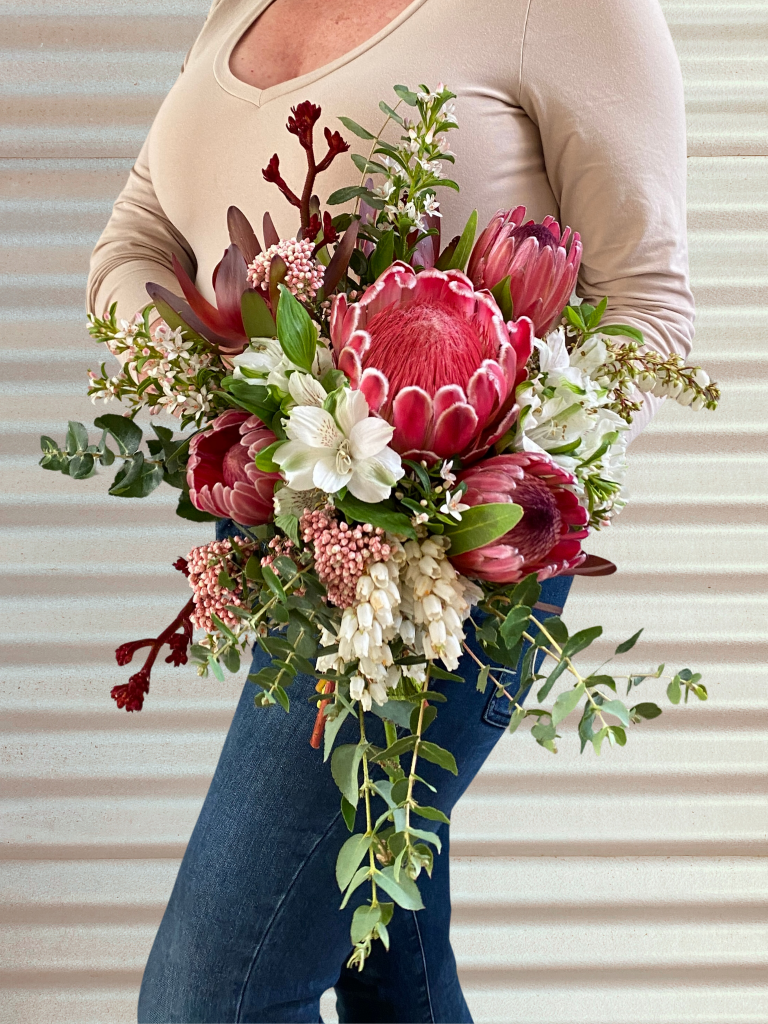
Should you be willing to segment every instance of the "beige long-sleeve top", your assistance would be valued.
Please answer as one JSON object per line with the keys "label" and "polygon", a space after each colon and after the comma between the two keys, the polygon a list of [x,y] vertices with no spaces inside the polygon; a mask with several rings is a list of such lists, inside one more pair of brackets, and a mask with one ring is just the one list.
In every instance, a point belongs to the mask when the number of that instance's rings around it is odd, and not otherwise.
{"label": "beige long-sleeve top", "polygon": [[[643,330],[647,344],[664,353],[688,354],[693,333],[693,300],[689,286],[685,215],[686,148],[682,81],[674,48],[657,0],[414,0],[390,25],[344,56],[301,77],[261,90],[239,81],[231,72],[228,61],[236,43],[271,0],[217,0],[154,124],[92,256],[87,302],[90,311],[100,313],[116,300],[120,314],[128,317],[148,302],[144,284],[151,279],[180,293],[169,263],[173,251],[207,297],[212,299],[211,274],[228,243],[226,211],[234,203],[259,228],[264,211],[269,210],[282,238],[296,234],[298,214],[260,174],[276,150],[286,182],[299,192],[305,172],[304,152],[284,128],[291,106],[307,98],[323,108],[322,124],[341,130],[361,153],[365,145],[345,131],[336,118],[343,114],[376,131],[383,121],[378,100],[394,101],[392,86],[445,83],[455,94],[459,128],[450,137],[461,194],[443,193],[443,239],[456,235],[475,206],[482,226],[496,210],[523,204],[537,221],[549,214],[581,233],[584,251],[576,293],[592,303],[608,295],[606,322],[626,322]],[[346,155],[317,180],[320,199],[359,176]],[[651,418],[655,400],[635,420],[633,435]]]}

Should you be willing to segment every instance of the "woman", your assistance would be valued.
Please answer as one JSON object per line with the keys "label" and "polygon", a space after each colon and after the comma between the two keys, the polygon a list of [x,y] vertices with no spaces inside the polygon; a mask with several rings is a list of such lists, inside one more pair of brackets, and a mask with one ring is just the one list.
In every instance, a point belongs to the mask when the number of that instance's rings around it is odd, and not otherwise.
{"label": "woman", "polygon": [[[290,107],[307,98],[323,108],[324,124],[342,113],[369,127],[380,122],[378,100],[392,98],[392,84],[446,83],[457,94],[456,173],[463,192],[445,205],[442,236],[455,235],[475,205],[484,224],[496,210],[524,203],[536,221],[550,213],[580,232],[585,246],[577,292],[591,302],[609,296],[607,321],[629,323],[643,330],[647,344],[663,352],[689,353],[693,318],[685,235],[685,130],[681,79],[673,46],[656,0],[387,0],[326,0],[321,9],[310,0],[217,0],[162,108],[93,256],[87,305],[98,314],[115,300],[123,317],[144,306],[148,279],[178,291],[168,254],[175,253],[209,299],[211,273],[227,243],[226,209],[234,203],[256,224],[268,209],[282,238],[296,234],[294,213],[259,173],[277,149],[287,181],[302,178],[301,151],[283,131]],[[333,877],[336,852],[347,835],[328,768],[306,742],[314,719],[310,705],[295,700],[290,716],[254,710],[250,683],[246,686],[146,969],[139,1006],[139,1021],[319,1021],[319,996],[334,986],[340,1021],[471,1021],[451,951],[447,826],[432,879],[422,886],[426,910],[394,914],[391,953],[378,943],[362,974],[347,969],[349,914],[338,912]],[[442,772],[437,803],[448,813],[481,766],[508,722],[507,702],[476,692],[472,661],[463,659],[464,687],[455,684],[429,735],[455,752],[461,772],[447,784]],[[541,599],[549,613],[563,606],[570,579],[546,580]],[[326,176],[324,197],[349,179],[341,158]],[[635,434],[651,417],[649,403],[633,425]],[[221,522],[218,536],[233,532],[232,523]]]}

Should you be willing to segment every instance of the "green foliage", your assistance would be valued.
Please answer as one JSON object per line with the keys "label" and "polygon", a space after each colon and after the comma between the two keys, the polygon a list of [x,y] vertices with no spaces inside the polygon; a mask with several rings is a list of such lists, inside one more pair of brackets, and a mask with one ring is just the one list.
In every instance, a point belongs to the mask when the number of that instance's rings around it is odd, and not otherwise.
{"label": "green foliage", "polygon": [[303,305],[298,301],[284,284],[279,284],[280,297],[277,310],[277,332],[281,347],[287,358],[296,365],[307,372],[311,371],[317,344],[317,330]]}
{"label": "green foliage", "polygon": [[454,526],[446,528],[446,536],[451,539],[450,556],[456,556],[476,549],[492,542],[511,530],[522,519],[523,511],[521,506],[509,503],[487,503],[473,506],[462,513],[462,520]]}

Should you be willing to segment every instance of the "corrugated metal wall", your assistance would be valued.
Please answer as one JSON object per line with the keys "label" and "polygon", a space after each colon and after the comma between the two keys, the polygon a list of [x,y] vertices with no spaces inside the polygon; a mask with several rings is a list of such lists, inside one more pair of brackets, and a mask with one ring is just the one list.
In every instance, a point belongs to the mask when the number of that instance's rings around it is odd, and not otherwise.
{"label": "corrugated metal wall", "polygon": [[[579,625],[609,620],[612,642],[645,623],[644,664],[665,660],[700,666],[711,693],[709,704],[669,710],[634,733],[628,748],[579,757],[571,741],[554,757],[523,736],[506,737],[456,813],[454,829],[455,944],[470,1005],[477,1020],[522,1024],[764,1024],[768,1021],[765,743],[768,738],[765,507],[768,493],[764,340],[768,282],[768,3],[681,0],[664,4],[685,73],[689,119],[691,260],[698,311],[697,353],[725,389],[721,411],[714,416],[668,407],[632,449],[632,505],[592,549],[617,560],[622,572],[608,581],[577,581],[569,615]],[[118,714],[109,698],[115,645],[173,614],[186,598],[185,583],[167,565],[201,535],[171,516],[171,492],[138,504],[106,498],[102,481],[75,483],[37,469],[37,436],[93,411],[81,394],[95,352],[83,328],[83,293],[88,256],[153,115],[205,13],[206,0],[6,0],[0,12],[0,330],[2,334],[3,584],[2,930],[0,1020],[116,1023],[133,1019],[142,967],[227,727],[239,685],[201,684],[189,670],[158,671],[149,707],[140,715]]]}

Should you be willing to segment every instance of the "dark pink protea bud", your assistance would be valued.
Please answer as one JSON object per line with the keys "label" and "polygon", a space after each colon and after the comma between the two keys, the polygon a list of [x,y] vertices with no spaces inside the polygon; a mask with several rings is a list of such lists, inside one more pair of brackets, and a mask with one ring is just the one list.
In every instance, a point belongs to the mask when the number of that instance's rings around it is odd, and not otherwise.
{"label": "dark pink protea bud", "polygon": [[579,566],[586,556],[581,550],[581,540],[588,535],[588,514],[571,489],[575,478],[544,454],[520,452],[493,457],[473,466],[458,475],[458,481],[467,484],[467,490],[462,500],[470,506],[487,503],[516,503],[524,509],[523,517],[511,531],[492,543],[451,559],[456,569],[465,575],[497,583],[512,583],[535,571],[540,581]]}
{"label": "dark pink protea bud", "polygon": [[276,437],[257,417],[238,410],[230,410],[213,419],[210,429],[196,434],[190,443],[187,477],[191,500],[195,507],[222,518],[229,517],[244,526],[260,525],[272,519],[274,483],[281,478],[278,473],[265,473],[257,468],[254,461],[257,453],[275,441]]}
{"label": "dark pink protea bud", "polygon": [[492,289],[506,277],[510,276],[510,291],[515,319],[525,315],[533,321],[536,337],[543,337],[556,325],[572,293],[577,277],[582,254],[580,235],[567,227],[562,232],[556,220],[549,215],[540,224],[533,221],[524,222],[526,207],[520,206],[511,210],[497,212],[477,240],[469,261],[467,272],[475,287]]}

